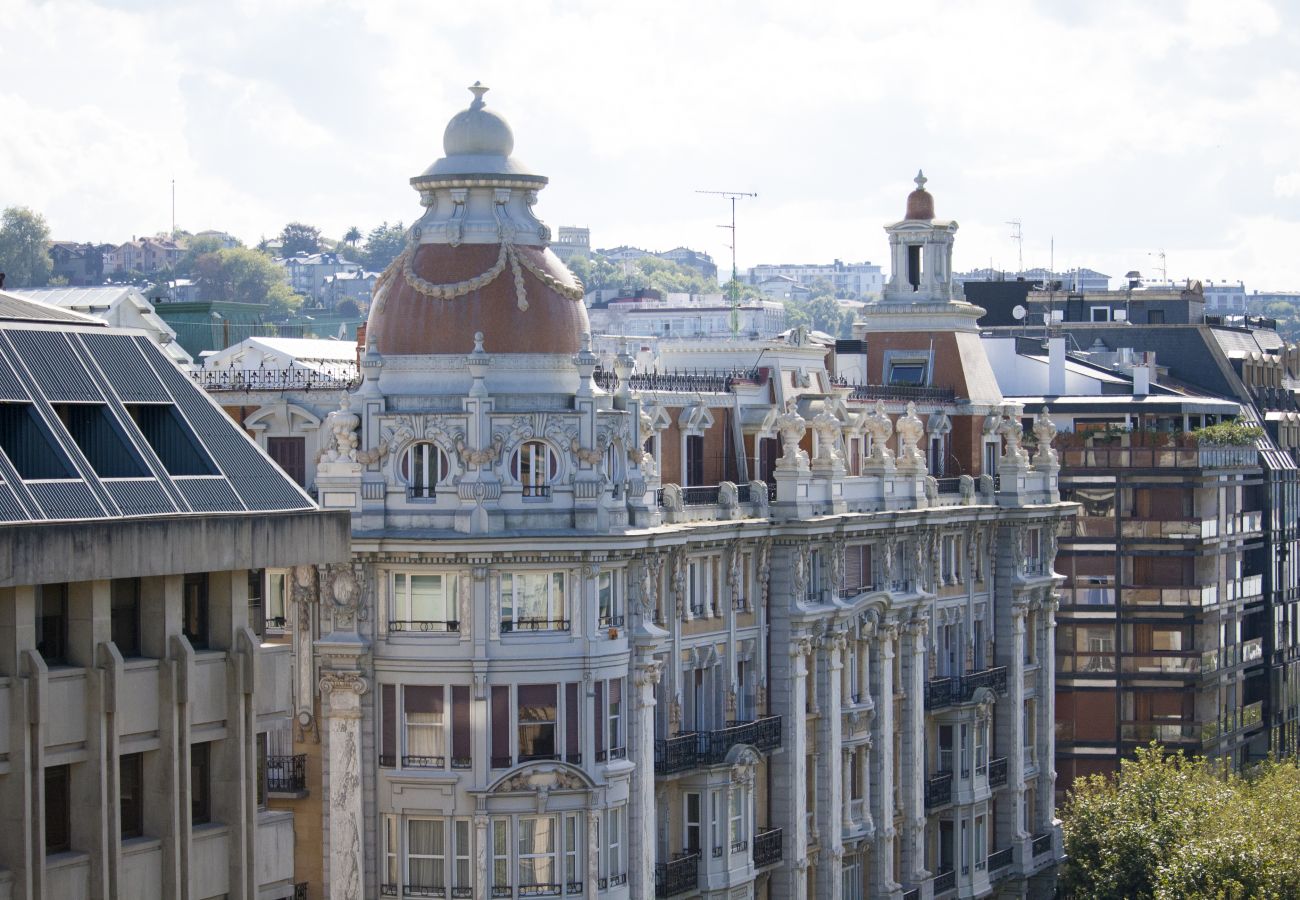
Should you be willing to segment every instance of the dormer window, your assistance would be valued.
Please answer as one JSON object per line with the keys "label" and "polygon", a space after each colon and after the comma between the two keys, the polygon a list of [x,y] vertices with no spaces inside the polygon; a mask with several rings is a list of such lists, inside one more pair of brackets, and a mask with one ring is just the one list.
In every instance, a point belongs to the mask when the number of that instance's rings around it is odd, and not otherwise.
{"label": "dormer window", "polygon": [[551,493],[551,484],[558,475],[559,461],[557,456],[548,444],[542,441],[530,440],[523,443],[514,455],[512,462],[512,473],[521,486],[523,497],[549,497]]}
{"label": "dormer window", "polygon": [[431,442],[418,442],[411,445],[404,454],[400,466],[400,475],[406,483],[408,498],[434,498],[436,491],[436,486],[447,477],[449,466],[447,456],[441,449]]}
{"label": "dormer window", "polygon": [[927,361],[922,359],[910,360],[900,360],[891,360],[889,366],[886,380],[889,385],[917,386],[924,385],[926,381]]}

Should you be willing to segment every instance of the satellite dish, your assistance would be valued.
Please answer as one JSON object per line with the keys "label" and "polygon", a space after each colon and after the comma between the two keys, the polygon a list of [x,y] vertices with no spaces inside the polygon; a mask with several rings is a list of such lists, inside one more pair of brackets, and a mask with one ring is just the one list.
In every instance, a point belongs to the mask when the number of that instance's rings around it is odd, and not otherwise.
{"label": "satellite dish", "polygon": [[1019,321],[1024,319],[1027,313],[1026,307],[1018,304],[1013,308],[1012,313],[1013,318]]}

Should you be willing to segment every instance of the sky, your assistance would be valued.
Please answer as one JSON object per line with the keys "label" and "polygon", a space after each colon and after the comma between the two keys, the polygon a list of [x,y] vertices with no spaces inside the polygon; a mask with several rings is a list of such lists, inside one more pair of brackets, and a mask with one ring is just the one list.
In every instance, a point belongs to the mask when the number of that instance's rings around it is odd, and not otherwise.
{"label": "sky", "polygon": [[[884,225],[901,218],[916,170],[924,168],[939,217],[958,221],[955,268],[1032,266],[1092,267],[1118,278],[1132,269],[1168,277],[1244,281],[1248,290],[1300,290],[1300,4],[1262,0],[1048,0],[844,2],[549,0],[275,0],[45,0],[0,0],[0,206],[27,206],[44,214],[56,239],[116,242],[170,228],[173,178],[179,228],[227,230],[251,244],[295,220],[318,225],[327,236],[419,216],[421,208],[407,181],[441,156],[445,122],[472,99],[464,88],[477,80],[492,87],[486,103],[512,123],[516,157],[551,180],[535,209],[548,224],[590,226],[595,247],[701,248],[729,269],[729,205],[698,190],[755,191],[737,206],[740,269],[761,262],[888,261]],[[1021,220],[1022,245],[1012,239],[1010,220]]]}

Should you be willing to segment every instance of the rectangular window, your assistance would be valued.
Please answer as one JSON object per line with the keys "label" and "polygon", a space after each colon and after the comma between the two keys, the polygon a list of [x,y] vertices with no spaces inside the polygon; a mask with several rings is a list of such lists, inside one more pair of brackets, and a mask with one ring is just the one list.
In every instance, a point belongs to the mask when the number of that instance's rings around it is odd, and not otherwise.
{"label": "rectangular window", "polygon": [[407,867],[406,884],[417,891],[445,887],[445,833],[444,821],[440,819],[409,819],[407,834]]}
{"label": "rectangular window", "polygon": [[723,831],[725,818],[723,810],[722,791],[715,789],[710,792],[710,817],[709,821],[711,850],[714,857],[721,857],[723,849]]}
{"label": "rectangular window", "polygon": [[523,889],[546,886],[554,888],[558,894],[557,867],[557,821],[555,816],[537,816],[533,817],[521,817],[518,821],[518,856],[519,888]]}
{"label": "rectangular window", "polygon": [[732,852],[738,852],[746,848],[747,834],[744,821],[745,801],[743,787],[733,784],[729,790],[730,810],[730,826],[729,830]]}
{"label": "rectangular window", "polygon": [[463,889],[452,896],[459,896],[472,888],[473,882],[471,823],[469,819],[456,819],[454,823],[454,853],[453,888]]}
{"label": "rectangular window", "polygon": [[211,786],[210,743],[193,743],[190,748],[191,804],[191,825],[208,824],[211,820]]}
{"label": "rectangular window", "polygon": [[976,871],[985,869],[987,853],[986,845],[987,833],[984,816],[977,816],[975,820],[974,835],[975,846],[974,853]]}
{"label": "rectangular window", "polygon": [[452,697],[452,755],[451,768],[462,769],[472,768],[471,745],[470,699],[468,686],[458,685],[451,687]]}
{"label": "rectangular window", "polygon": [[383,841],[384,845],[383,880],[384,889],[390,888],[395,895],[399,879],[399,823],[397,815],[385,814],[383,818]]}
{"label": "rectangular window", "polygon": [[510,687],[499,685],[491,687],[491,739],[492,743],[491,760],[491,767],[495,769],[508,768],[513,764],[511,749],[510,715]]}
{"label": "rectangular window", "polygon": [[622,626],[624,621],[619,594],[620,582],[620,573],[608,572],[602,572],[598,577],[598,592],[599,626],[605,628]]}
{"label": "rectangular window", "polygon": [[899,360],[890,363],[887,383],[891,385],[916,386],[924,385],[926,380],[926,371],[927,365],[924,360]]}
{"label": "rectangular window", "polygon": [[306,486],[306,454],[304,437],[269,437],[267,441],[267,451],[272,460],[293,480],[301,486]]}
{"label": "rectangular window", "polygon": [[542,759],[558,759],[556,736],[558,717],[556,685],[518,685],[518,745],[520,762]]}
{"label": "rectangular window", "polygon": [[119,757],[119,808],[120,836],[123,840],[143,836],[143,753],[123,754]]}
{"label": "rectangular window", "polygon": [[510,896],[509,891],[511,887],[509,845],[508,833],[509,821],[505,819],[493,819],[492,824],[492,887],[508,892],[504,896]]}
{"label": "rectangular window", "polygon": [[621,757],[626,755],[622,725],[622,695],[623,679],[613,679],[608,682],[608,707],[607,712],[609,749],[611,757]]}
{"label": "rectangular window", "polygon": [[445,763],[444,738],[444,692],[442,686],[427,686],[407,685],[402,688],[405,731],[405,752],[402,765],[413,767],[443,767]]}
{"label": "rectangular window", "polygon": [[140,655],[140,582],[138,578],[114,579],[111,583],[111,634],[113,642],[123,657],[136,657]]}
{"label": "rectangular window", "polygon": [[580,687],[579,683],[568,683],[565,688],[565,755],[566,761],[576,764],[581,764],[581,755],[579,739],[580,703],[579,704]]}
{"label": "rectangular window", "polygon": [[207,649],[209,645],[209,580],[208,573],[188,573],[184,578],[182,599],[183,603],[183,633],[195,650]]}
{"label": "rectangular window", "polygon": [[37,637],[37,650],[47,665],[63,665],[67,663],[68,639],[68,588],[66,584],[47,584],[37,586],[35,592],[36,605],[35,618]]}
{"label": "rectangular window", "polygon": [[379,765],[388,767],[395,766],[397,753],[396,726],[397,716],[396,685],[385,684],[380,686],[381,710],[381,724]]}
{"label": "rectangular window", "polygon": [[699,486],[704,484],[704,437],[700,435],[688,435],[685,440],[686,449],[685,486]]}
{"label": "rectangular window", "polygon": [[401,573],[393,574],[389,627],[389,631],[450,632],[459,631],[457,591],[458,578],[454,575]]}
{"label": "rectangular window", "polygon": [[501,576],[502,606],[501,631],[506,632],[525,630],[568,630],[570,624],[567,615],[565,588],[565,576],[563,572],[544,573],[505,573]]}
{"label": "rectangular window", "polygon": [[690,609],[693,616],[700,617],[705,614],[706,606],[706,592],[707,572],[705,568],[705,562],[700,560],[694,560],[688,563],[688,597]]}
{"label": "rectangular window", "polygon": [[694,792],[686,792],[684,796],[684,852],[700,852],[701,830],[701,794]]}
{"label": "rectangular window", "polygon": [[579,814],[569,813],[564,815],[564,844],[563,879],[567,893],[576,893],[581,890],[582,874],[580,851],[581,841],[581,832]]}
{"label": "rectangular window", "polygon": [[44,775],[45,851],[47,855],[71,851],[70,801],[70,767],[66,765],[45,767]]}
{"label": "rectangular window", "polygon": [[622,850],[623,818],[625,814],[625,807],[619,806],[609,810],[606,817],[607,821],[607,858],[606,863],[607,871],[612,883],[621,884],[626,871]]}
{"label": "rectangular window", "polygon": [[1101,306],[1090,307],[1090,321],[1095,322],[1107,322],[1111,320],[1111,307]]}
{"label": "rectangular window", "polygon": [[289,584],[289,574],[285,571],[268,570],[265,575],[264,602],[264,611],[267,626],[275,628],[284,628],[287,623],[286,615]]}

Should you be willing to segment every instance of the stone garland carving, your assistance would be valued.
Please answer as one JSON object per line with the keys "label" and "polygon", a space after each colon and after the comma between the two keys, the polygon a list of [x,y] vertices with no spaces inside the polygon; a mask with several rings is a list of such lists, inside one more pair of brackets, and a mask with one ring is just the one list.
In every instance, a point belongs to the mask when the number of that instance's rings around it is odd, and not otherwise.
{"label": "stone garland carving", "polygon": [[728,550],[728,561],[726,579],[734,605],[735,599],[740,599],[747,608],[752,602],[752,598],[744,597],[741,593],[742,582],[741,577],[742,551],[739,544],[733,544]]}
{"label": "stone garland carving", "polygon": [[646,555],[641,557],[640,576],[640,587],[638,601],[642,617],[648,620],[653,618],[655,612],[658,589],[658,574],[660,561],[656,556]]}
{"label": "stone garland carving", "polygon": [[882,578],[881,587],[885,590],[891,590],[895,579],[895,570],[897,538],[888,536],[883,545],[881,568]]}
{"label": "stone garland carving", "polygon": [[802,545],[793,545],[792,550],[792,557],[791,561],[793,584],[793,596],[796,603],[804,603],[807,599],[808,576],[807,567],[807,549]]}
{"label": "stone garland carving", "polygon": [[671,561],[672,569],[671,577],[676,606],[676,613],[679,618],[690,618],[689,604],[686,595],[687,573],[686,555],[684,549],[679,547],[672,551]]}
{"label": "stone garland carving", "polygon": [[827,559],[827,573],[829,582],[837,592],[844,583],[845,573],[845,564],[846,544],[845,539],[841,538],[831,542]]}
{"label": "stone garland carving", "polygon": [[415,274],[413,263],[417,243],[411,241],[395,263],[407,284],[418,293],[432,299],[453,300],[485,287],[503,273],[508,266],[511,270],[515,285],[517,306],[521,311],[529,309],[523,273],[525,269],[554,292],[574,301],[581,301],[586,292],[580,282],[570,285],[554,277],[517,250],[511,240],[511,236],[503,228],[501,247],[496,261],[480,275],[454,283],[436,284]]}
{"label": "stone garland carving", "polygon": [[798,446],[806,432],[806,420],[798,413],[794,399],[789,399],[786,403],[784,412],[777,416],[776,427],[782,441],[783,453],[778,463],[784,466],[799,466],[807,464],[809,455]]}
{"label": "stone garland carving", "polygon": [[585,790],[588,786],[577,773],[563,766],[552,766],[531,768],[514,773],[499,784],[495,790],[496,793],[507,793],[537,791],[568,790]]}
{"label": "stone garland carving", "polygon": [[[333,848],[333,855],[356,861],[357,865],[339,867],[346,871],[346,881],[341,886],[343,900],[360,900],[361,884],[360,864],[362,857],[362,843],[356,818],[350,814],[355,796],[360,790],[358,750],[356,743],[356,729],[346,720],[341,719],[335,722],[335,740],[343,740],[341,771],[332,772],[330,788],[332,815],[346,821],[345,847]],[[328,690],[324,681],[321,688]]]}
{"label": "stone garland carving", "polygon": [[765,609],[769,599],[770,585],[771,556],[772,538],[763,538],[758,544],[756,578],[760,593],[759,598],[760,603]]}
{"label": "stone garland carving", "polygon": [[500,434],[494,435],[491,443],[484,447],[476,448],[469,446],[464,433],[458,433],[454,442],[454,448],[462,466],[466,468],[471,467],[479,468],[492,465],[501,457],[505,439]]}

